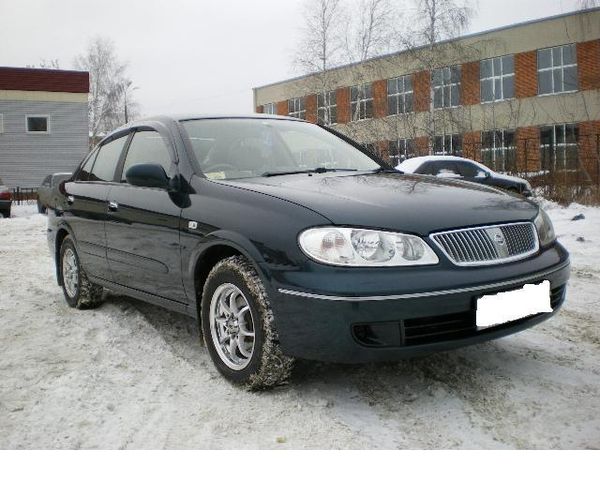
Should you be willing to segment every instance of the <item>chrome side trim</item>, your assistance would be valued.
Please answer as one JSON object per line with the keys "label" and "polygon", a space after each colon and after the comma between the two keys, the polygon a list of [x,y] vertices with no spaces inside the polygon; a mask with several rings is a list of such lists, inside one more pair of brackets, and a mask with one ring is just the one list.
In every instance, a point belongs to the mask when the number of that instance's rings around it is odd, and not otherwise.
{"label": "chrome side trim", "polygon": [[327,295],[299,291],[279,288],[278,292],[282,294],[307,298],[314,299],[334,301],[360,302],[367,301],[380,301],[410,299],[447,295],[472,292],[508,286],[539,279],[568,267],[571,262],[566,262],[557,267],[531,275],[521,277],[507,281],[456,289],[441,290],[428,292],[421,292],[406,294],[402,294],[375,296],[359,296],[355,297]]}

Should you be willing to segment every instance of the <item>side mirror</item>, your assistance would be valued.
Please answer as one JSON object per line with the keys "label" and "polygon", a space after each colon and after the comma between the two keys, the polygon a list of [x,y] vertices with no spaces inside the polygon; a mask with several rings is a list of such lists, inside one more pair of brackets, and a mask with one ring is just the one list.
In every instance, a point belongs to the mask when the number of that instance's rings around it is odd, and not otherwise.
{"label": "side mirror", "polygon": [[135,186],[167,189],[169,186],[169,179],[164,169],[161,165],[148,163],[149,164],[139,164],[131,166],[126,172],[126,178],[128,183]]}

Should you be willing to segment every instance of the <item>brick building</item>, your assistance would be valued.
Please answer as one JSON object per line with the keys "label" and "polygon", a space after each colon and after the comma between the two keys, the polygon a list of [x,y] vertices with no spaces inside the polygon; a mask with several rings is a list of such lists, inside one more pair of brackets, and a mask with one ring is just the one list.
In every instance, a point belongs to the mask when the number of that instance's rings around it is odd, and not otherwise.
{"label": "brick building", "polygon": [[0,177],[9,187],[37,187],[47,175],[52,173],[73,171],[86,154],[89,148],[88,111],[89,72],[24,68],[0,67]]}
{"label": "brick building", "polygon": [[440,43],[433,48],[417,48],[375,58],[366,62],[339,67],[322,74],[309,75],[254,88],[254,105],[257,112],[294,116],[331,125],[376,150],[393,163],[415,155],[452,153],[476,159],[500,171],[579,170],[598,180],[600,168],[600,9],[596,8],[509,26]]}

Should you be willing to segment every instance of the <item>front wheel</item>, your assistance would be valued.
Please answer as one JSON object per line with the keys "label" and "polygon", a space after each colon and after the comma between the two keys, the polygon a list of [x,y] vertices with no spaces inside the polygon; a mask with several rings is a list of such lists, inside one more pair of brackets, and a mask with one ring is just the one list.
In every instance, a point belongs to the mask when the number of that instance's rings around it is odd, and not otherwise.
{"label": "front wheel", "polygon": [[60,271],[64,296],[68,304],[73,308],[82,309],[94,308],[102,302],[103,287],[95,284],[90,281],[81,266],[75,246],[70,236],[67,236],[63,241],[60,252]]}
{"label": "front wheel", "polygon": [[293,367],[293,359],[284,355],[281,351],[275,326],[273,313],[264,287],[258,275],[252,266],[244,257],[236,256],[227,258],[219,262],[210,272],[203,290],[201,309],[202,330],[208,350],[216,367],[223,376],[234,383],[240,384],[252,389],[266,388],[284,383],[290,375]]}

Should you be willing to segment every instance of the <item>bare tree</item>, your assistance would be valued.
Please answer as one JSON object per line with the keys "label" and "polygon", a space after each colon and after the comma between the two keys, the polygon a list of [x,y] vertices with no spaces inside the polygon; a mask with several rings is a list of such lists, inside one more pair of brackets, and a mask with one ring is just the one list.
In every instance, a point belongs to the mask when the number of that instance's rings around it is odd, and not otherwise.
{"label": "bare tree", "polygon": [[28,64],[25,66],[28,68],[55,69],[60,69],[59,60],[57,59],[42,59],[38,65]]}
{"label": "bare tree", "polygon": [[294,61],[295,66],[303,73],[314,74],[311,78],[311,88],[317,95],[324,108],[322,121],[327,124],[331,123],[330,91],[334,89],[334,79],[329,70],[343,62],[343,31],[342,26],[345,22],[345,12],[342,7],[340,0],[308,0],[304,3],[302,15],[304,20],[301,40]]}
{"label": "bare tree", "polygon": [[[406,32],[402,37],[403,48],[427,71],[433,73],[437,68],[463,61],[469,54],[460,42],[440,43],[445,40],[457,38],[469,27],[471,20],[475,13],[474,5],[472,0],[411,0],[411,5],[408,9],[410,15]],[[434,102],[434,92],[435,88],[432,80],[430,90],[430,101],[427,125],[420,127],[421,131],[413,131],[411,136],[427,136],[431,152],[435,136],[452,129],[462,130],[467,129],[464,109],[445,109],[436,110]],[[416,123],[412,122],[412,126],[419,128]],[[399,120],[406,123],[406,117]]]}
{"label": "bare tree", "polygon": [[396,4],[389,0],[356,0],[351,10],[351,19],[348,23],[346,35],[346,52],[348,60],[352,62],[363,62],[378,55],[389,53],[395,44],[394,40],[397,33],[396,27],[399,23],[400,12],[396,8]]}
{"label": "bare tree", "polygon": [[331,68],[340,64],[342,60],[341,56],[342,44],[342,33],[341,24],[344,13],[339,0],[308,0],[303,6],[303,16],[304,22],[301,40],[294,60],[297,67],[304,73],[313,73],[324,72]]}
{"label": "bare tree", "polygon": [[124,114],[126,109],[130,120],[132,111],[131,98],[127,99],[127,93],[131,88],[131,81],[126,74],[126,64],[120,61],[116,55],[114,43],[109,39],[97,36],[89,45],[86,52],[75,59],[74,65],[77,69],[89,71],[90,75],[90,88],[88,114],[89,119],[90,139],[92,144],[96,143],[100,135],[114,129],[125,121]]}

